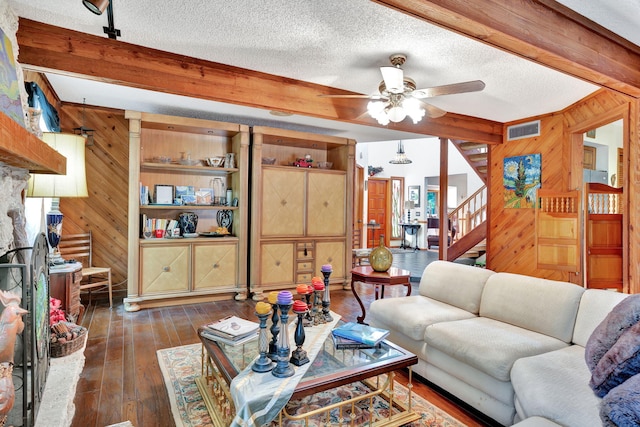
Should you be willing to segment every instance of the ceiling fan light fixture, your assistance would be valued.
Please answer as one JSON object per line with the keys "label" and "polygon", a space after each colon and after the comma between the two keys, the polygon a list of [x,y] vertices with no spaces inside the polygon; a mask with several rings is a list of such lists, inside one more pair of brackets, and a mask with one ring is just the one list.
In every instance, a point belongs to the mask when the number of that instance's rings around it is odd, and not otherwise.
{"label": "ceiling fan light fixture", "polygon": [[83,5],[93,13],[97,15],[101,15],[106,9],[108,5],[110,0],[82,0]]}
{"label": "ceiling fan light fixture", "polygon": [[367,106],[367,110],[369,115],[373,118],[377,120],[379,124],[385,126],[389,124],[389,118],[385,110],[387,102],[381,101],[370,101]]}
{"label": "ceiling fan light fixture", "polygon": [[406,118],[407,114],[402,106],[391,106],[386,113],[390,121],[396,123],[400,122]]}
{"label": "ceiling fan light fixture", "polygon": [[424,108],[422,108],[420,101],[413,98],[407,98],[403,101],[402,105],[408,116],[412,119],[414,124],[419,123],[425,115],[426,112]]}

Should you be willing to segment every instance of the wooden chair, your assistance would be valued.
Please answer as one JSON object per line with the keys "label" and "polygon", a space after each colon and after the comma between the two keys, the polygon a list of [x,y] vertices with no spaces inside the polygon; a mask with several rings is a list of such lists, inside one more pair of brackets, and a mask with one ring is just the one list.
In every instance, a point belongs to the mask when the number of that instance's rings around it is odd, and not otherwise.
{"label": "wooden chair", "polygon": [[59,249],[62,256],[67,260],[73,259],[82,264],[82,273],[83,279],[80,286],[80,290],[88,290],[89,294],[89,304],[91,304],[91,291],[95,288],[108,288],[110,308],[113,306],[112,294],[111,267],[99,267],[93,266],[92,259],[92,232],[85,233],[68,235],[62,234],[59,245]]}
{"label": "wooden chair", "polygon": [[357,263],[357,265],[362,265],[362,260],[368,261],[368,258],[371,252],[371,248],[362,248],[362,229],[354,229],[353,234],[353,238],[352,245],[353,243],[352,256],[352,267],[355,267]]}

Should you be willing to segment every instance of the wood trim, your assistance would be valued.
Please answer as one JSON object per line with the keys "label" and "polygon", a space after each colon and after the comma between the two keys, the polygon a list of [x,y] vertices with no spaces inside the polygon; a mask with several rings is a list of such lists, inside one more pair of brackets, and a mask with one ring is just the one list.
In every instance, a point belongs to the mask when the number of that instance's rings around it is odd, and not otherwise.
{"label": "wood trim", "polygon": [[640,48],[554,1],[546,0],[533,0],[526,2],[514,2],[510,0],[476,0],[472,2],[461,0],[371,0],[492,46],[548,67],[634,97],[640,97]]}
{"label": "wood trim", "polygon": [[362,112],[366,110],[366,99],[358,102],[352,99],[320,98],[320,94],[347,94],[352,93],[338,89],[170,53],[70,30],[20,18],[17,39],[20,47],[19,60],[24,69],[68,75],[103,82],[257,108],[281,111],[308,116],[429,135],[440,135],[455,139],[472,140],[489,144],[502,144],[502,125],[497,122],[450,113],[440,118],[423,120],[418,125],[407,122],[382,126]]}

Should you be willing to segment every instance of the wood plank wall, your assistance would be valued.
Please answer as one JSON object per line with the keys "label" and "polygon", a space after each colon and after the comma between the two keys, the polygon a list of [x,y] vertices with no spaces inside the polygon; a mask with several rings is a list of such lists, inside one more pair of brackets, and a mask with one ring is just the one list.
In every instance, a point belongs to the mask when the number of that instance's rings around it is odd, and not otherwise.
{"label": "wood plank wall", "polygon": [[640,239],[633,234],[634,225],[640,221],[640,210],[637,199],[640,186],[640,163],[638,102],[618,93],[603,89],[560,112],[539,117],[525,119],[517,122],[505,124],[505,133],[507,125],[541,119],[541,136],[514,141],[506,141],[502,144],[490,146],[489,215],[487,266],[493,270],[523,274],[557,280],[577,282],[575,275],[551,270],[540,270],[536,269],[534,241],[535,226],[533,209],[504,209],[503,190],[503,166],[504,158],[529,154],[540,153],[542,157],[542,187],[562,191],[574,189],[576,176],[582,176],[582,161],[575,162],[576,156],[568,130],[580,127],[580,123],[595,123],[619,111],[630,109],[630,146],[627,160],[631,177],[628,184],[629,210],[629,291],[633,293],[640,292],[638,281],[639,268],[636,261],[640,255]]}
{"label": "wood plank wall", "polygon": [[[128,130],[128,122],[124,117],[124,111],[91,107],[85,109],[85,126],[94,130],[94,144],[86,147],[85,156],[88,192],[89,198],[62,198],[60,204],[60,209],[65,216],[63,224],[63,233],[72,234],[91,230],[93,237],[93,264],[97,266],[111,266],[113,279],[114,289],[126,289],[127,268],[128,192]],[[82,125],[83,105],[63,104],[58,111],[61,121],[62,132],[71,132]]]}

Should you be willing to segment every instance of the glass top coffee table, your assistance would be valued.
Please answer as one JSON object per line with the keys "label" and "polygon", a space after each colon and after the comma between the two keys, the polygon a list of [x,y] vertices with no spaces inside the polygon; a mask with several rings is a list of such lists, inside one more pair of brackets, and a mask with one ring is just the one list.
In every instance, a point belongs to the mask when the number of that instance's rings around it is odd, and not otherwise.
{"label": "glass top coffee table", "polygon": [[[379,416],[380,412],[369,408],[364,411],[354,409],[356,404],[361,407],[380,403],[382,398],[392,410],[385,413],[384,417],[362,420],[366,425],[377,426],[400,426],[420,418],[419,415],[412,411],[411,376],[411,366],[417,363],[417,356],[387,341],[383,341],[378,348],[336,350],[330,333],[320,351],[305,374],[297,385],[288,405],[282,410],[276,420],[277,425],[285,426],[288,420],[307,420],[313,418],[326,422],[327,417],[339,420],[344,420],[342,425],[351,425],[351,414],[364,413],[370,416]],[[228,427],[235,415],[235,410],[229,387],[233,378],[253,361],[258,354],[258,339],[235,347],[201,337],[202,345],[202,376],[196,382],[215,426],[220,427]],[[311,403],[318,393],[335,389],[358,382],[358,387],[351,387],[351,391],[356,390],[363,393],[349,398],[341,398],[341,402],[331,405],[321,404],[319,409],[301,414],[298,408],[293,416],[291,409],[302,398]],[[394,392],[394,371],[409,367],[409,381],[406,401],[399,401]],[[307,404],[308,408],[319,405]]]}

